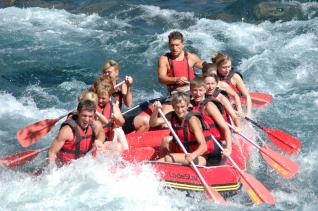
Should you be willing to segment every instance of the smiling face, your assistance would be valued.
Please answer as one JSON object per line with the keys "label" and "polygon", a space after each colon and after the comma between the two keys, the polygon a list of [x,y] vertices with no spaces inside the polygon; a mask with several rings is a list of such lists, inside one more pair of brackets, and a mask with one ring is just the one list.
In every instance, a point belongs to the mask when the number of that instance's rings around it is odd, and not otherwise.
{"label": "smiling face", "polygon": [[103,74],[109,76],[109,77],[112,81],[116,81],[118,78],[119,74],[119,70],[114,66],[112,66],[105,68],[104,66]]}
{"label": "smiling face", "polygon": [[204,79],[206,83],[206,95],[210,95],[209,96],[213,94],[214,91],[218,84],[215,78],[213,77],[205,77],[205,79]]}
{"label": "smiling face", "polygon": [[232,67],[231,64],[231,60],[226,60],[226,61],[218,66],[217,70],[219,75],[223,76],[221,77],[226,77],[229,73],[230,72]]}
{"label": "smiling face", "polygon": [[203,86],[194,86],[196,87],[191,87],[191,94],[194,101],[198,103],[202,102],[205,98],[206,88]]}
{"label": "smiling face", "polygon": [[173,104],[173,108],[175,112],[179,118],[184,118],[188,113],[188,105],[186,101],[183,100],[178,103],[174,105]]}
{"label": "smiling face", "polygon": [[176,57],[180,56],[183,51],[184,46],[184,42],[183,44],[182,40],[178,39],[174,39],[170,40],[169,44],[169,48],[172,56],[175,57]]}
{"label": "smiling face", "polygon": [[99,93],[98,98],[98,104],[102,109],[109,101],[109,95],[106,91],[102,91],[104,92]]}

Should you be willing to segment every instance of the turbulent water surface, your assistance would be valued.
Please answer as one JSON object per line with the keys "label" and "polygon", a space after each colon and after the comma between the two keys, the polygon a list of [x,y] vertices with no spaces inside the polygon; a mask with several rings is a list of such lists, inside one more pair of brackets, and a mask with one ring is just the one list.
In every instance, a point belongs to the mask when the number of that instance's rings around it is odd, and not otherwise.
{"label": "turbulent water surface", "polygon": [[[87,158],[78,161],[51,174],[35,178],[24,173],[11,171],[0,167],[0,210],[45,210],[49,209],[72,210],[203,210],[221,209],[238,210],[318,210],[318,181],[317,118],[318,108],[318,18],[309,14],[308,18],[271,22],[267,20],[246,22],[238,21],[228,22],[218,19],[207,19],[209,13],[225,11],[234,1],[165,1],[89,1],[46,1],[57,6],[43,6],[44,1],[29,7],[18,5],[0,9],[0,156],[4,157],[15,152],[25,150],[19,145],[15,135],[16,131],[30,123],[47,118],[55,118],[73,109],[76,105],[76,99],[80,92],[89,86],[100,73],[103,63],[110,58],[116,59],[121,64],[121,79],[127,74],[134,76],[134,105],[146,99],[165,95],[165,87],[159,84],[156,76],[157,60],[159,56],[167,51],[167,35],[174,30],[180,30],[185,36],[187,49],[198,54],[203,59],[209,61],[211,56],[218,51],[225,51],[233,55],[233,64],[242,72],[249,89],[271,93],[274,99],[272,103],[264,109],[255,111],[254,118],[270,127],[287,131],[301,140],[303,145],[300,153],[292,158],[300,165],[300,172],[292,181],[286,181],[268,168],[256,153],[252,158],[252,164],[248,171],[256,176],[272,193],[276,198],[276,205],[253,207],[244,191],[229,200],[230,204],[224,206],[206,202],[200,192],[191,198],[185,197],[185,193],[176,191],[169,192],[162,190],[162,185],[149,167],[144,166],[141,174],[137,174],[129,167],[116,171],[115,176],[110,170],[113,161],[102,162]],[[33,149],[48,146],[57,131],[57,126],[53,131],[31,147]],[[318,9],[317,2],[300,2],[303,12]]]}

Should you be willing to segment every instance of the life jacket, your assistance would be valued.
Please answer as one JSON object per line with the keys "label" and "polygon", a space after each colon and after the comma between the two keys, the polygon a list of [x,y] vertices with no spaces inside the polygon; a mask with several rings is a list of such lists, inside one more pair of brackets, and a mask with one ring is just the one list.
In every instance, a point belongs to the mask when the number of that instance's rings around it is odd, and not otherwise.
{"label": "life jacket", "polygon": [[[167,72],[167,76],[172,77],[179,77],[184,76],[182,77],[187,77],[187,80],[190,81],[195,77],[195,73],[193,68],[189,66],[188,57],[188,52],[185,51],[184,53],[184,57],[182,61],[176,61],[174,58],[173,60],[170,53],[166,53],[165,56],[167,56],[170,68]],[[176,87],[180,86],[177,84],[169,84],[168,86],[167,84],[168,90],[169,91],[173,91]]]}
{"label": "life jacket", "polygon": [[65,125],[69,125],[71,127],[73,134],[73,139],[69,140],[66,140],[63,146],[59,152],[58,151],[57,156],[58,160],[64,164],[69,163],[71,160],[76,159],[82,157],[91,150],[95,139],[95,126],[93,125],[89,125],[87,129],[86,134],[84,131],[77,122],[78,117],[76,113],[75,115],[70,116],[70,118],[63,122],[61,126],[61,128],[65,126]]}
{"label": "life jacket", "polygon": [[202,101],[202,102],[197,105],[196,106],[194,102],[193,105],[193,110],[194,112],[198,112],[202,115],[203,119],[209,127],[209,129],[210,131],[217,140],[221,140],[221,136],[220,131],[218,127],[215,123],[212,117],[209,116],[205,110],[206,104],[211,101],[210,99],[206,98]]}
{"label": "life jacket", "polygon": [[230,119],[229,115],[225,109],[223,105],[217,98],[219,94],[220,94],[224,95],[223,93],[227,94],[227,96],[225,95],[230,102],[231,102],[229,98],[228,99],[228,95],[226,91],[222,90],[218,87],[214,90],[214,91],[212,95],[210,96],[206,96],[206,98],[210,99],[217,107],[223,117],[225,121],[229,123],[231,122]]}
{"label": "life jacket", "polygon": [[[207,150],[203,155],[209,154],[214,152],[214,143],[211,137],[211,133],[205,123],[200,113],[190,111],[186,116],[185,118],[180,119],[175,112],[172,113],[171,120],[171,125],[182,143],[187,151],[187,152],[191,153],[195,151],[198,147],[199,145],[196,139],[194,134],[190,131],[189,125],[189,121],[192,116],[196,116],[198,117],[200,121],[202,126],[203,132],[207,146]],[[175,145],[174,149],[176,153],[183,153],[182,149],[181,148],[175,139],[173,140]]]}
{"label": "life jacket", "polygon": [[112,94],[113,99],[112,97],[111,100],[113,102],[118,102],[118,107],[119,105],[120,110],[122,110],[123,96],[122,91],[121,93],[121,89],[122,88],[118,87],[114,90],[116,91]]}
{"label": "life jacket", "polygon": [[97,106],[97,112],[99,112],[105,117],[109,120],[107,124],[103,124],[104,134],[105,132],[105,137],[106,141],[108,141],[112,140],[113,134],[113,129],[114,125],[112,120],[111,117],[111,116],[113,112],[113,106],[112,102],[108,102],[102,109],[100,106]]}
{"label": "life jacket", "polygon": [[221,77],[221,80],[224,81],[229,84],[232,89],[240,96],[242,95],[238,89],[231,81],[231,80],[235,73],[237,73],[242,79],[243,81],[243,77],[241,73],[237,71],[232,68],[228,75],[225,77]]}

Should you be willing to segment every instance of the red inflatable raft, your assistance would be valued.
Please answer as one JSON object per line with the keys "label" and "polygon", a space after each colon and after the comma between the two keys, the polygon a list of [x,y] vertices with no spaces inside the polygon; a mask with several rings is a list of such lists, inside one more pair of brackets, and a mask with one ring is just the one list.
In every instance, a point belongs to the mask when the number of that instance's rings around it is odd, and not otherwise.
{"label": "red inflatable raft", "polygon": [[[131,149],[146,147],[152,147],[155,149],[153,155],[148,163],[155,169],[159,178],[164,181],[167,187],[185,190],[200,191],[204,191],[204,188],[195,172],[191,166],[172,163],[158,162],[158,151],[162,138],[170,133],[169,130],[160,130],[156,131],[151,131],[138,134],[136,133],[129,133],[127,136]],[[210,186],[214,187],[217,191],[229,193],[235,193],[241,186],[240,175],[232,165],[226,158],[223,158],[209,166],[198,166],[199,170],[206,181]],[[233,141],[233,148],[231,156],[242,170],[246,169],[246,165],[250,152],[250,145],[240,138],[236,136],[236,137]],[[142,153],[142,150],[138,151]]]}

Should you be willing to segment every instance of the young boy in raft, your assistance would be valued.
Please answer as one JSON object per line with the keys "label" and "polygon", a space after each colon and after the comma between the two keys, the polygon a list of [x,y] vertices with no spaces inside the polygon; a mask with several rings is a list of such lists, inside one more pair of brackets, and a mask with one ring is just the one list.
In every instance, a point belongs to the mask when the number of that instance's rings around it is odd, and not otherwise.
{"label": "young boy in raft", "polygon": [[192,98],[191,100],[192,108],[194,112],[198,112],[202,115],[203,119],[210,127],[210,131],[215,138],[220,142],[225,139],[226,147],[223,153],[226,155],[230,155],[232,150],[232,141],[231,132],[224,119],[217,106],[210,99],[205,97],[206,95],[206,84],[203,78],[197,77],[190,82],[190,89]]}
{"label": "young boy in raft", "polygon": [[[178,136],[180,140],[189,153],[188,156],[184,154],[181,148],[174,138],[170,136],[164,138],[161,145],[163,154],[163,157],[158,161],[173,162],[188,164],[192,161],[198,165],[206,165],[209,159],[220,155],[220,150],[212,140],[210,131],[204,122],[200,114],[188,110],[190,102],[189,96],[182,92],[176,92],[172,97],[172,105],[174,110],[166,114],[167,119],[170,121],[172,127]],[[158,109],[162,107],[161,102],[157,101],[154,103],[155,109],[150,118],[150,126],[154,127],[165,124],[164,118],[158,116]],[[227,157],[231,152],[228,147],[224,153]]]}
{"label": "young boy in raft", "polygon": [[127,150],[129,149],[127,140],[123,131],[121,127],[125,122],[125,120],[117,104],[113,102],[110,101],[110,97],[114,91],[112,84],[102,83],[97,86],[96,92],[98,97],[97,112],[101,113],[102,117],[97,118],[102,122],[104,130],[106,137],[106,141],[112,141],[121,144],[122,150]]}

